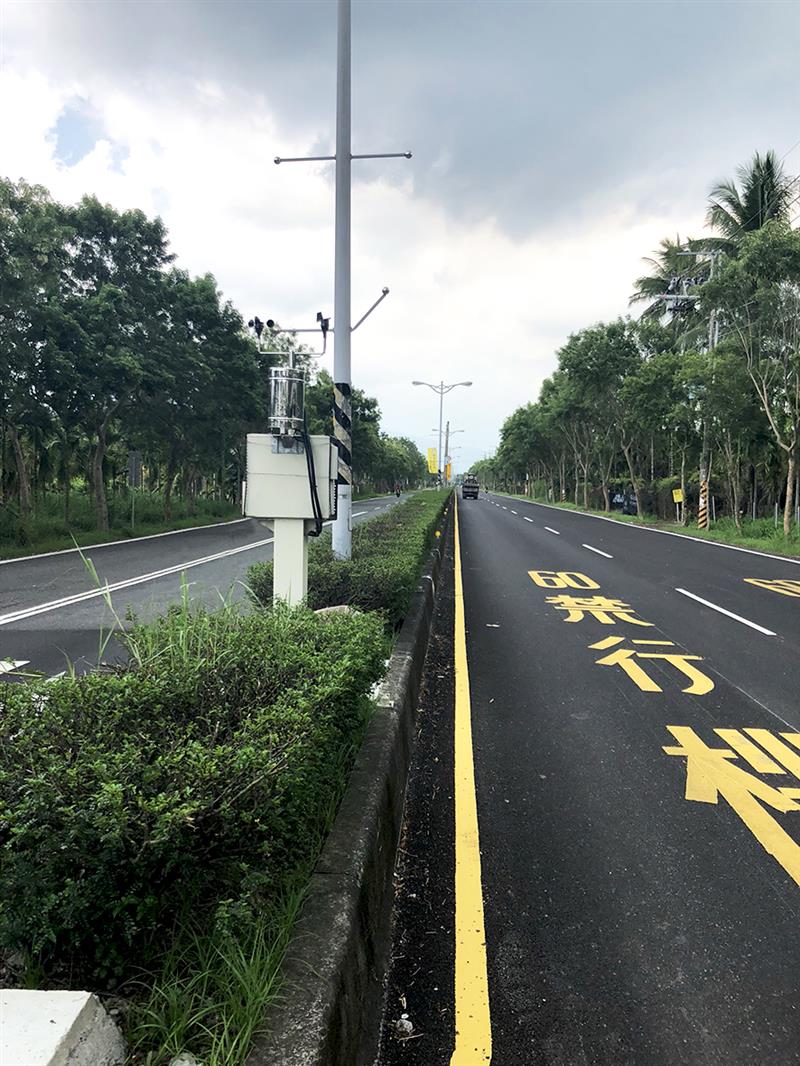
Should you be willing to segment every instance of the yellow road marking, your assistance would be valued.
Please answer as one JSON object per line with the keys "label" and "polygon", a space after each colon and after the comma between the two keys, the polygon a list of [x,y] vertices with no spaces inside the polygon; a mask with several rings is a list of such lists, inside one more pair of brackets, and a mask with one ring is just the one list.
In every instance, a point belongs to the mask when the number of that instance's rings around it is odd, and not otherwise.
{"label": "yellow road marking", "polygon": [[765,579],[745,578],[744,581],[753,585],[779,593],[786,596],[800,598],[800,581],[793,579]]}
{"label": "yellow road marking", "polygon": [[766,729],[748,728],[746,732],[796,777],[800,779],[800,757]]}
{"label": "yellow road marking", "polygon": [[[800,812],[800,806],[793,795],[794,789],[775,789],[743,769],[731,764],[737,753],[728,749],[714,749],[705,744],[692,728],[669,725],[667,729],[678,742],[678,746],[664,746],[665,754],[686,757],[686,775],[685,798],[691,801],[716,804],[721,796],[735,812],[766,851],[773,856],[791,878],[800,886],[800,847],[765,808],[766,806],[783,813]],[[747,733],[762,742],[767,731],[747,729]]]}
{"label": "yellow road marking", "polygon": [[714,732],[752,766],[757,773],[785,774],[785,770],[771,759],[737,729],[714,728]]}
{"label": "yellow road marking", "polygon": [[546,570],[532,571],[528,572],[534,583],[541,587],[558,589],[565,588],[598,590],[600,586],[592,579],[582,573],[574,572],[558,572]]}
{"label": "yellow road marking", "polygon": [[475,784],[471,713],[458,513],[456,503],[455,522],[455,624],[454,631],[455,668],[454,795],[455,817],[455,1046],[450,1061],[451,1066],[471,1066],[491,1062],[492,1050],[478,820]]}

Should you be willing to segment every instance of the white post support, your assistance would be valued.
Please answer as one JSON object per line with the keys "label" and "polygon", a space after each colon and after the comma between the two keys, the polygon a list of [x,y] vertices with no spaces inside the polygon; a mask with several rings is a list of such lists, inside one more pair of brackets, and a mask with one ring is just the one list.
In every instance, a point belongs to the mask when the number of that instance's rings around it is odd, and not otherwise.
{"label": "white post support", "polygon": [[337,101],[336,134],[334,343],[334,398],[335,420],[334,430],[339,446],[338,509],[332,532],[333,553],[339,558],[349,559],[351,554],[352,472],[351,405],[351,91],[351,0],[338,0],[337,39]]}
{"label": "white post support", "polygon": [[273,602],[284,602],[293,607],[299,605],[306,599],[308,586],[308,539],[306,535],[305,521],[301,519],[274,519],[274,579]]}

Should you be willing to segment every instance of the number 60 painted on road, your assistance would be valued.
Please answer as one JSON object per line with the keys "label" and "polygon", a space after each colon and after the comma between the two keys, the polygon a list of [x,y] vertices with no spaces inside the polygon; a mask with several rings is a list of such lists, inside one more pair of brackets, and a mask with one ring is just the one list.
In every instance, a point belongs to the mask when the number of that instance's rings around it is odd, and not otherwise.
{"label": "number 60 painted on road", "polygon": [[555,589],[569,588],[576,589],[599,589],[600,585],[582,573],[572,572],[560,572],[544,570],[531,570],[529,575],[536,585],[546,588]]}

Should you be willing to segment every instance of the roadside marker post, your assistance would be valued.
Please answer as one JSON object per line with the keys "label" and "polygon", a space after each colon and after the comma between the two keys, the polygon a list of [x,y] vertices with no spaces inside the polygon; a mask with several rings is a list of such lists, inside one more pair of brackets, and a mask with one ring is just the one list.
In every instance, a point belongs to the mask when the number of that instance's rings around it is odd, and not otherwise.
{"label": "roadside marker post", "polygon": [[709,529],[708,508],[708,481],[702,480],[700,488],[700,493],[697,524],[699,529]]}

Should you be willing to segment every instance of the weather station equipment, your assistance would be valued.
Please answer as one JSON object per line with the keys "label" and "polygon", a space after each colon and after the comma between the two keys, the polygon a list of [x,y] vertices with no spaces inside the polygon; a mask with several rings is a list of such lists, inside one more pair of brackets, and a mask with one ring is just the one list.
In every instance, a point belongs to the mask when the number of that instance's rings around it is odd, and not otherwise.
{"label": "weather station equipment", "polygon": [[270,406],[267,432],[247,434],[247,474],[244,497],[245,516],[272,521],[274,531],[274,584],[273,599],[295,606],[306,600],[308,585],[308,539],[322,532],[324,522],[335,519],[337,511],[338,450],[333,439],[325,435],[308,435],[305,411],[306,372],[294,366],[291,352],[289,365],[270,368]]}

